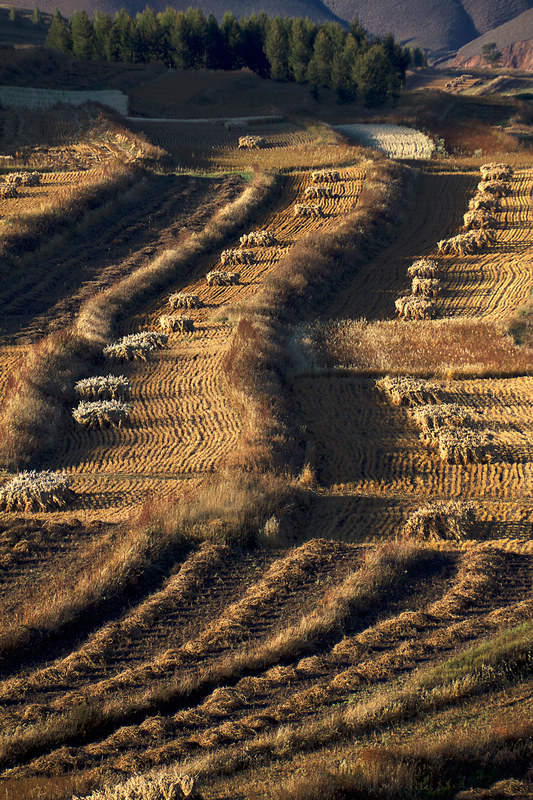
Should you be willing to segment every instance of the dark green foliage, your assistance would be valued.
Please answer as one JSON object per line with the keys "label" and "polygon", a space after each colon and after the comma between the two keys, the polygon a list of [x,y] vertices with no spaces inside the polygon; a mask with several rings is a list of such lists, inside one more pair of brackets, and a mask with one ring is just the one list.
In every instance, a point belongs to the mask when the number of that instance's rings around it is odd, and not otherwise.
{"label": "dark green foliage", "polygon": [[[113,16],[97,11],[92,21],[85,11],[76,11],[69,22],[55,9],[46,41],[47,45],[85,60],[91,59],[130,62],[162,61],[170,67],[182,70],[197,69],[217,69],[234,70],[246,67],[261,76],[282,82],[293,81],[300,83],[308,82],[311,94],[316,98],[320,88],[333,89],[339,103],[353,102],[359,97],[368,105],[375,105],[398,96],[404,81],[407,66],[416,61],[423,63],[424,55],[420,49],[409,50],[398,45],[391,34],[372,44],[358,21],[354,19],[348,32],[336,23],[328,22],[318,25],[307,18],[269,18],[264,12],[239,20],[230,12],[226,12],[220,25],[212,13],[207,18],[200,9],[190,8],[184,13],[169,6],[158,15],[148,6],[134,18],[124,8]],[[35,20],[40,13],[37,7],[34,12]]]}
{"label": "dark green foliage", "polygon": [[492,66],[495,67],[501,58],[503,54],[498,50],[496,42],[486,43],[482,48],[482,54],[485,61]]}
{"label": "dark green foliage", "polygon": [[31,20],[33,24],[37,26],[41,26],[43,22],[43,19],[42,14],[38,6],[36,4],[33,9]]}

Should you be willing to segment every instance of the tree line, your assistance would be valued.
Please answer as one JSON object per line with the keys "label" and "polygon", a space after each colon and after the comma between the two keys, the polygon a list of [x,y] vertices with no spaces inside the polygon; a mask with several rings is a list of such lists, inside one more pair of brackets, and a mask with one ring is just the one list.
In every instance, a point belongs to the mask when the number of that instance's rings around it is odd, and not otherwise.
{"label": "tree line", "polygon": [[347,30],[337,23],[327,22],[318,25],[307,18],[269,17],[264,13],[238,19],[227,11],[220,24],[212,13],[207,16],[200,10],[191,8],[184,12],[169,7],[159,14],[147,7],[133,18],[124,8],[113,16],[96,10],[93,20],[85,11],[75,11],[68,20],[55,8],[46,40],[46,45],[82,59],[141,63],[161,60],[170,68],[181,70],[202,69],[236,70],[246,67],[262,77],[284,82],[307,83],[312,96],[317,97],[321,88],[333,89],[339,103],[360,101],[369,107],[399,97],[408,65],[421,66],[425,61],[423,50],[401,47],[390,33],[381,39],[371,38],[355,19]]}

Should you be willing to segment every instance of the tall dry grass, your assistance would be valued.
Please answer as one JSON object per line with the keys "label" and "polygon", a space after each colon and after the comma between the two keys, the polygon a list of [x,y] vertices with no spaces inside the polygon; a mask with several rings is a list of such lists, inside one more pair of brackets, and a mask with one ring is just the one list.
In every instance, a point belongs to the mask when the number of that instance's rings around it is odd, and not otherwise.
{"label": "tall dry grass", "polygon": [[387,375],[450,378],[506,377],[533,374],[533,350],[516,346],[503,323],[457,318],[415,323],[397,320],[370,323],[365,320],[345,320],[316,325],[302,332],[311,348],[318,370],[333,370],[339,373],[344,371],[365,376]]}

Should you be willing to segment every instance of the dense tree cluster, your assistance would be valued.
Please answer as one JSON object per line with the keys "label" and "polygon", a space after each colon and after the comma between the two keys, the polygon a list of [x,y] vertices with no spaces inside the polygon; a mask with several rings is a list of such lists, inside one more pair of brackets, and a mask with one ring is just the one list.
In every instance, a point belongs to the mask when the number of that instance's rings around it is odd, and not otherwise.
{"label": "dense tree cluster", "polygon": [[182,70],[195,69],[220,69],[231,70],[246,67],[261,76],[284,82],[308,83],[311,93],[316,97],[322,87],[334,89],[339,102],[352,102],[358,99],[368,105],[375,105],[398,96],[409,64],[419,65],[424,61],[423,53],[405,49],[396,43],[392,35],[372,40],[355,19],[348,30],[335,23],[328,22],[318,25],[306,18],[272,18],[263,13],[238,20],[228,11],[219,24],[213,13],[206,17],[201,10],[190,8],[184,13],[169,7],[159,15],[147,7],[133,18],[125,9],[113,16],[97,11],[92,20],[85,11],[75,11],[69,21],[55,9],[47,37],[47,45],[82,59],[134,62],[162,61],[170,67]]}

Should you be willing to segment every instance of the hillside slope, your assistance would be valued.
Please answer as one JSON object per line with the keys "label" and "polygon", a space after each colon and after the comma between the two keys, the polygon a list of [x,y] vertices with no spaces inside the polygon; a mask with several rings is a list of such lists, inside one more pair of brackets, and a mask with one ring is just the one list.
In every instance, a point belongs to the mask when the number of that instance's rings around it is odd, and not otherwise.
{"label": "hillside slope", "polygon": [[502,53],[501,66],[505,68],[515,68],[527,70],[532,69],[533,61],[533,9],[529,9],[516,17],[497,27],[490,30],[481,36],[463,46],[457,54],[454,65],[463,66],[486,66],[482,53],[483,46],[494,41]]}

